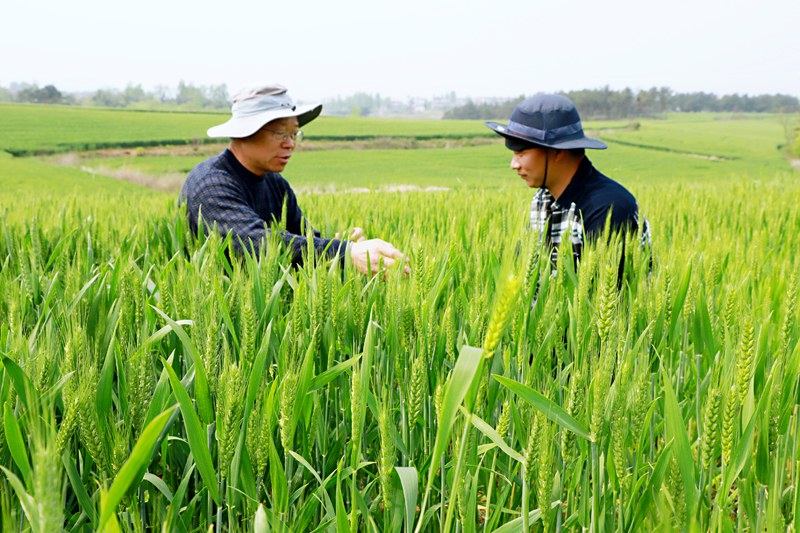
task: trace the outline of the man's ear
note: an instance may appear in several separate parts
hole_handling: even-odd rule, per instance
[[[561,162],[566,160],[572,156],[569,150],[552,149],[548,148],[551,153],[550,157],[551,157],[553,161],[557,162]]]

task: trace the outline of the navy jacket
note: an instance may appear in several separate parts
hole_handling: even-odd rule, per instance
[[[241,252],[243,246],[257,253],[267,232],[278,231],[283,241],[291,247],[294,264],[301,264],[303,251],[307,249],[306,229],[313,229],[304,217],[289,183],[279,173],[253,174],[239,162],[229,149],[199,164],[189,174],[180,193],[180,200],[186,207],[191,228],[196,234],[201,214],[204,226],[215,226],[224,237],[231,232],[236,249]],[[348,241],[321,238],[319,232],[314,229],[313,248],[319,254],[327,253],[332,258],[338,251],[343,262]],[[286,205],[286,221],[282,220],[284,201]]]

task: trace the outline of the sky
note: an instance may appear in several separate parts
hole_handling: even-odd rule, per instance
[[[139,0],[133,3],[110,0],[6,0],[0,11],[0,86],[8,87],[12,82],[52,84],[63,91],[74,92],[139,85],[150,91],[157,86],[176,87],[180,81],[203,86],[225,84],[231,93],[254,82],[273,81],[286,85],[297,101],[313,101],[363,92],[398,98],[435,96],[450,92],[469,97],[509,97],[545,92],[602,88],[638,90],[665,86],[677,92],[705,91],[720,94],[788,94],[800,97],[800,0],[674,0],[669,2],[574,0],[488,0],[474,1],[408,0],[393,2],[378,0],[234,0],[210,3],[205,0]]]

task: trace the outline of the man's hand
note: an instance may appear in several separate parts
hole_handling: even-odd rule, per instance
[[[381,239],[362,240],[364,239],[352,243],[350,247],[350,252],[354,267],[359,271],[365,274],[373,274],[381,271],[382,266],[384,270],[390,268],[399,260],[404,260],[404,254],[391,244]],[[406,274],[410,272],[409,267],[405,265],[404,270]],[[407,257],[404,262],[408,262]]]
[[[347,240],[353,242],[361,242],[366,240],[363,229],[359,227],[353,227],[346,239]],[[333,238],[338,240],[342,239],[341,235],[338,231]]]

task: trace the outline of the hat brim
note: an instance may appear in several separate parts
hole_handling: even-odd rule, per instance
[[[576,149],[580,148],[591,149],[606,149],[607,145],[601,141],[583,136],[576,139],[571,139],[555,143],[549,143],[510,131],[506,125],[495,122],[488,121],[483,123],[496,133],[504,137],[517,139],[540,146],[557,149]]]
[[[233,117],[226,122],[208,129],[207,136],[214,138],[244,138],[253,134],[266,124],[274,120],[284,118],[297,117],[299,126],[301,127],[310,122],[319,116],[322,109],[322,104],[314,105],[296,106],[295,109],[279,109],[273,110],[247,117]]]

